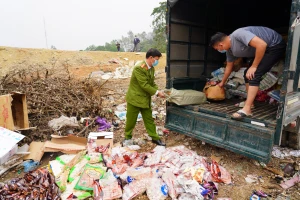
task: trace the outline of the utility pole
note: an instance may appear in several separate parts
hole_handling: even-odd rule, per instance
[[[46,25],[44,16],[43,15],[44,29],[45,34],[46,48],[48,49],[47,35],[46,30]]]

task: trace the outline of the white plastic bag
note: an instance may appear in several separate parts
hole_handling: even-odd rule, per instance
[[[54,130],[58,130],[63,127],[66,126],[76,127],[79,126],[77,121],[76,117],[69,117],[71,118],[62,115],[61,117],[53,119],[52,120],[48,122],[48,126]]]
[[[124,200],[128,200],[132,199],[140,194],[144,193],[146,191],[146,187],[147,179],[142,179],[144,180],[136,180],[124,186],[123,191],[122,199]]]
[[[167,170],[167,171],[163,173],[162,178],[164,182],[165,182],[168,187],[168,192],[171,198],[173,199],[177,199],[177,197],[183,189],[178,182],[177,183],[176,176],[169,170]]]
[[[161,180],[163,179],[157,178],[150,178],[152,179],[148,179],[147,184],[147,188],[146,193],[147,191],[147,197],[151,200],[165,200],[167,198],[168,194],[168,188],[166,184]]]

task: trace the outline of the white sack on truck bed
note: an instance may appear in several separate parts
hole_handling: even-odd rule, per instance
[[[167,96],[167,101],[174,103],[178,105],[186,105],[201,104],[206,103],[207,99],[206,100],[206,95],[202,92],[194,90],[177,90],[173,88],[170,89],[166,90],[165,89],[166,98]]]

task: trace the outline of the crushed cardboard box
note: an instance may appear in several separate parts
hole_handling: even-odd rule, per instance
[[[82,150],[86,150],[88,141],[87,138],[81,137],[77,137],[72,135],[66,136],[51,135],[52,138],[51,141],[46,141],[44,145],[44,149],[43,152],[61,152],[67,154],[76,154]],[[90,139],[91,138],[96,139],[97,146],[98,145],[106,145],[110,142],[110,150],[113,145],[113,132],[93,132],[89,134]]]

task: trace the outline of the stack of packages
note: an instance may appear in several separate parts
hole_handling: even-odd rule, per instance
[[[129,200],[145,192],[150,200],[161,200],[165,199],[169,196],[173,199],[177,199],[181,200],[188,199],[198,199],[200,200],[208,197],[211,198],[218,192],[218,183],[222,182],[227,184],[231,183],[231,177],[227,170],[214,161],[208,163],[206,158],[200,156],[195,152],[188,149],[183,146],[179,146],[167,148],[158,145],[151,153],[137,153],[138,146],[134,145],[133,146],[123,147],[116,147],[112,149],[112,155],[104,155],[104,160],[108,168],[110,168],[115,177],[120,178],[122,182],[123,191],[122,198],[124,200]]]
[[[147,195],[150,200],[164,200],[169,196],[173,199],[177,199],[181,200],[188,199],[194,199],[201,200],[205,198],[213,198],[218,192],[218,183],[231,183],[231,176],[224,168],[214,161],[198,155],[195,151],[190,150],[183,146],[179,146],[167,148],[158,146],[148,153],[137,153],[140,148],[138,145],[132,145],[125,147],[117,146],[108,151],[106,146],[97,146],[91,140],[88,144],[88,153],[82,152],[76,155],[63,155],[50,162],[51,169],[55,177],[56,182],[62,191],[61,198],[69,200],[74,199],[83,199],[90,197],[101,200],[108,200],[121,198],[124,200],[129,200],[146,192]]]
[[[273,66],[271,70],[264,75],[260,84],[258,93],[255,100],[265,102],[269,100],[273,102],[274,100],[279,101],[279,91],[281,87],[282,83],[282,74],[285,61],[281,60]],[[234,63],[234,71],[230,75],[226,84],[225,83],[226,94],[226,98],[230,100],[233,96],[237,96],[241,98],[246,98],[247,96],[245,83],[244,78],[244,72],[247,67],[243,67],[242,59],[237,59],[239,61]],[[214,71],[210,74],[214,77],[210,80],[213,81],[220,82],[224,76],[225,68],[222,67]]]

